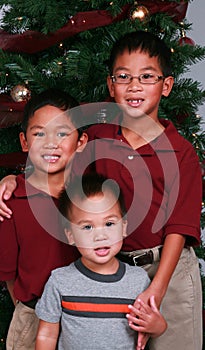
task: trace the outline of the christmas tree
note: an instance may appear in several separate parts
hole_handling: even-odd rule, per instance
[[[39,92],[49,87],[55,87],[63,89],[71,94],[81,103],[87,103],[109,101],[109,95],[106,85],[106,78],[108,74],[107,62],[112,44],[123,34],[137,30],[143,30],[150,31],[163,38],[172,51],[173,74],[175,79],[174,87],[169,97],[161,101],[159,113],[159,117],[170,119],[178,129],[180,133],[192,143],[198,153],[203,169],[204,157],[205,135],[201,127],[202,117],[196,113],[197,109],[205,100],[205,93],[202,89],[200,83],[189,78],[184,78],[183,74],[187,72],[192,64],[205,58],[205,48],[201,47],[192,41],[187,35],[191,30],[191,24],[186,21],[186,12],[190,1],[170,0],[144,0],[136,2],[132,0],[85,0],[81,1],[67,0],[28,0],[24,2],[20,0],[0,1],[3,16],[0,34],[0,128],[0,153],[1,167],[0,177],[8,173],[21,171],[21,159],[16,157],[13,163],[8,165],[4,155],[13,152],[21,151],[18,139],[19,125],[27,98],[34,93]],[[196,251],[199,257],[204,259],[204,247],[202,246]],[[205,222],[204,210],[202,210],[202,228]]]

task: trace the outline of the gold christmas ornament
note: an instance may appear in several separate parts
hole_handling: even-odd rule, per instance
[[[130,20],[135,21],[135,20],[139,20],[141,22],[147,22],[149,19],[150,15],[149,11],[146,7],[142,5],[134,4],[130,11],[129,16]]]
[[[182,46],[186,44],[186,45],[195,46],[195,42],[190,38],[186,36],[186,32],[184,27],[184,23],[182,22],[178,23],[181,25],[180,34],[181,34],[181,38],[179,40],[179,45]]]
[[[20,85],[20,84],[13,87],[10,93],[12,98],[15,102],[21,102],[29,99],[31,95],[31,93],[29,89],[24,85]]]

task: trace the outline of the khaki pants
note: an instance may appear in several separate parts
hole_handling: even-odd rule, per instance
[[[36,337],[39,321],[35,313],[35,310],[31,308],[26,306],[20,302],[18,302],[15,308],[8,332],[6,344],[6,350],[35,350],[35,345]]]
[[[203,332],[202,323],[202,291],[200,273],[198,260],[193,249],[194,248],[184,248],[168,287],[166,294],[161,305],[161,311],[168,324],[168,327],[165,333],[161,336],[155,339],[151,339],[149,343],[149,350],[202,350],[202,336]],[[149,275],[149,269],[145,268]]]

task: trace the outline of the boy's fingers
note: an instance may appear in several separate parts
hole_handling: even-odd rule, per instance
[[[152,310],[158,312],[159,310],[156,304],[155,300],[155,296],[153,294],[150,298],[150,303]]]
[[[7,200],[10,199],[11,196],[14,189],[12,188],[11,190],[7,188],[3,194],[2,197],[3,200]]]
[[[5,194],[1,194],[0,192],[0,208],[1,212],[0,214],[4,214],[4,212],[8,214],[11,214],[12,212],[7,206],[4,201],[4,200],[8,198],[10,198],[9,193],[7,194],[6,198],[5,197],[6,191]]]
[[[16,180],[16,176],[14,175],[8,175],[0,181],[0,203],[4,200],[8,200],[11,196],[17,185]]]
[[[3,221],[5,217],[8,218],[10,218],[12,214],[12,212],[5,203],[4,201],[9,199],[11,197],[12,193],[15,188],[13,185],[5,184],[6,183],[1,183],[0,186],[0,221]]]
[[[7,219],[11,218],[12,213],[10,209],[9,209],[7,206],[5,210],[1,209],[0,210],[0,220],[1,222],[4,221],[5,218],[9,218]]]
[[[134,307],[136,306],[130,305],[129,307],[131,311],[132,309],[132,314],[135,313],[133,314],[139,315],[139,312],[149,313],[150,311],[150,306],[144,303],[142,300],[138,299],[137,301],[139,306],[139,308]]]
[[[16,187],[16,180],[15,182],[11,181],[9,181],[6,183],[1,184],[0,189],[0,200],[8,200],[11,196]]]
[[[139,314],[134,316],[130,314],[127,314],[126,316],[128,320],[128,322],[138,326],[142,326],[144,327],[149,319],[149,315],[147,315],[147,314],[143,312],[144,313],[139,313]]]

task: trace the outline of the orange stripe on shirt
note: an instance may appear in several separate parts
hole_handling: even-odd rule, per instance
[[[129,313],[130,311],[127,304],[99,304],[75,302],[70,302],[62,301],[62,305],[65,309],[78,311],[97,312],[108,312],[113,313],[111,312],[118,313]]]

